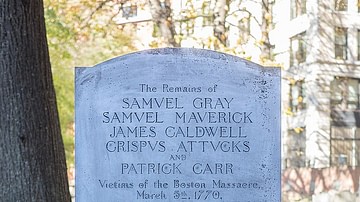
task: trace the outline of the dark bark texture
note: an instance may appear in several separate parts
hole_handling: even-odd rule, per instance
[[[0,201],[70,201],[70,197],[67,180],[64,148],[61,136],[54,89],[53,85],[47,44],[42,0],[0,0],[0,113]]]

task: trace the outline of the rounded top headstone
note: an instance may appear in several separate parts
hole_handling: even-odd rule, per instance
[[[233,202],[240,201],[280,201],[280,70],[276,68],[266,68],[235,56],[208,50],[185,48],[165,48],[142,51],[121,56],[96,65],[91,68],[77,68],[76,73],[76,196],[77,201],[194,201],[200,200]]]

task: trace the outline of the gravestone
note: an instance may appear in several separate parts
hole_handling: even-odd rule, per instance
[[[76,202],[103,201],[116,202],[151,201],[211,201],[240,202],[280,201],[280,70],[276,68],[266,68],[234,56],[207,50],[166,48],[138,52],[115,58],[90,68],[76,68]]]

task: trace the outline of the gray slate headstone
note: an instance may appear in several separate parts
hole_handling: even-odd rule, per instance
[[[76,202],[105,201],[113,202],[154,201],[209,201],[240,202],[280,201],[280,70],[276,68],[266,68],[234,56],[207,50],[191,49],[172,49],[168,48],[143,51],[115,58],[90,68],[76,68]]]

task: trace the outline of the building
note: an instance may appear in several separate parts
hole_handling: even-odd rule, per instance
[[[283,123],[283,141],[284,167],[305,167],[320,168],[345,165],[352,166],[360,166],[360,24],[360,5],[358,0],[333,0],[331,4],[324,0],[290,0],[278,0],[274,6],[274,13],[279,15],[274,17],[277,23],[272,35],[273,40],[276,46],[275,50],[276,60],[284,64],[283,79],[282,87],[284,112]],[[289,8],[287,13],[279,12],[285,8]]]
[[[359,195],[360,163],[360,0],[277,0],[273,8],[274,20],[274,29],[271,33],[272,43],[276,45],[274,50],[275,60],[283,65],[282,78],[282,104],[283,108],[282,121],[282,163],[283,170],[282,177],[282,201],[298,201],[302,200],[323,201],[360,201]]]

